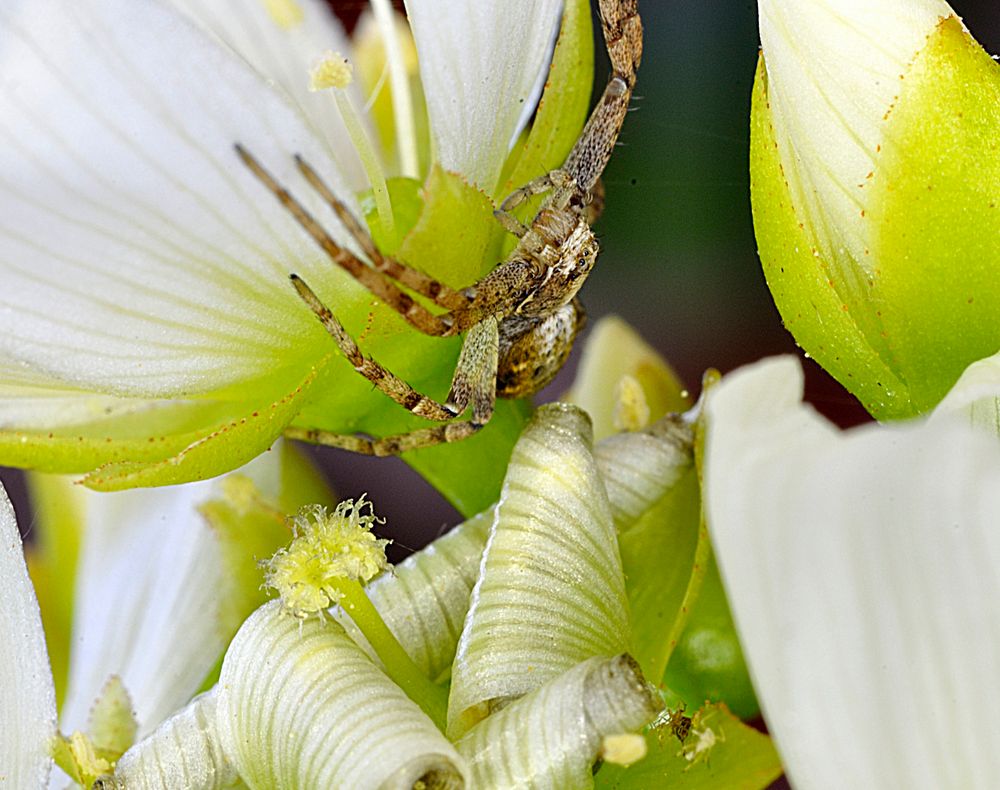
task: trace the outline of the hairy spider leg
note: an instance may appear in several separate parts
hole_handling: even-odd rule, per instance
[[[390,257],[383,256],[378,250],[369,234],[360,224],[342,201],[337,197],[316,172],[300,155],[295,154],[295,162],[300,172],[317,193],[324,199],[371,260],[373,268],[448,310],[460,310],[468,306],[473,296],[468,290],[459,292],[433,278]]]
[[[235,149],[248,168],[277,198],[324,251],[331,260],[346,271],[373,294],[397,312],[416,329],[431,336],[446,336],[455,333],[453,320],[449,314],[435,315],[401,289],[387,276],[364,263],[349,251],[340,246],[297,199],[286,189],[240,144],[236,144]]]

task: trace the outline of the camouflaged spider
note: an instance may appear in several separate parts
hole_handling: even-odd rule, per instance
[[[338,245],[306,209],[241,146],[235,148],[252,173],[274,194],[333,261],[425,335],[445,337],[466,333],[446,402],[441,403],[418,392],[374,360],[363,355],[353,338],[301,278],[290,275],[296,290],[331,335],[354,368],[387,395],[413,413],[442,424],[379,440],[302,428],[286,428],[285,436],[371,455],[389,455],[467,438],[490,420],[497,398],[518,398],[533,394],[550,382],[566,360],[586,317],[576,295],[593,266],[599,249],[587,219],[592,194],[614,148],[629,105],[642,50],[642,28],[635,0],[599,0],[600,16],[613,71],[607,87],[562,167],[534,180],[507,197],[495,214],[502,226],[520,240],[506,260],[470,287],[456,290],[379,253],[371,237],[306,162],[296,156],[297,169],[331,207],[372,263],[366,263]],[[529,197],[549,193],[529,225],[524,225],[510,213]],[[402,285],[447,311],[435,315],[398,286]],[[471,405],[471,420],[455,420]]]

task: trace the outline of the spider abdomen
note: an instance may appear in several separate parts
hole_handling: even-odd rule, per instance
[[[528,317],[514,316],[504,319],[500,325],[499,354],[496,393],[498,397],[510,399],[525,397],[537,392],[551,381],[562,367],[570,353],[576,336],[583,327],[586,319],[582,305],[575,299],[543,317]]]

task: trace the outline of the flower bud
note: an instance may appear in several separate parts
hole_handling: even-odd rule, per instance
[[[834,4],[797,0],[759,0],[762,53],[754,91],[751,126],[751,186],[757,242],[768,283],[785,324],[800,345],[880,418],[902,418],[930,410],[969,364],[1000,349],[1000,247],[995,243],[1000,229],[1000,158],[995,151],[1000,134],[1000,71],[943,0],[848,0]]]

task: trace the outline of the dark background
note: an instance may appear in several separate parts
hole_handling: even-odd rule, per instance
[[[601,259],[581,294],[593,319],[613,312],[627,319],[668,359],[695,393],[703,370],[714,366],[724,371],[771,354],[797,351],[783,329],[760,272],[751,224],[747,168],[749,100],[758,47],[755,3],[713,0],[639,0],[646,33],[634,111],[627,120],[620,145],[606,172],[607,205],[597,228],[603,248]],[[398,459],[363,459],[322,448],[311,451],[327,471],[337,493],[347,498],[366,491],[388,521],[385,529],[401,550],[420,546],[458,518],[456,513]],[[845,426],[866,418],[852,397],[808,361],[807,396],[823,411]],[[957,0],[951,4],[989,52],[1000,52],[1000,15],[994,1]],[[0,469],[24,530],[30,531],[31,516],[18,472]],[[358,13],[358,2],[332,3],[346,19]],[[594,86],[602,91],[608,74],[606,62],[598,61]],[[551,399],[567,385],[568,371],[546,394]]]

